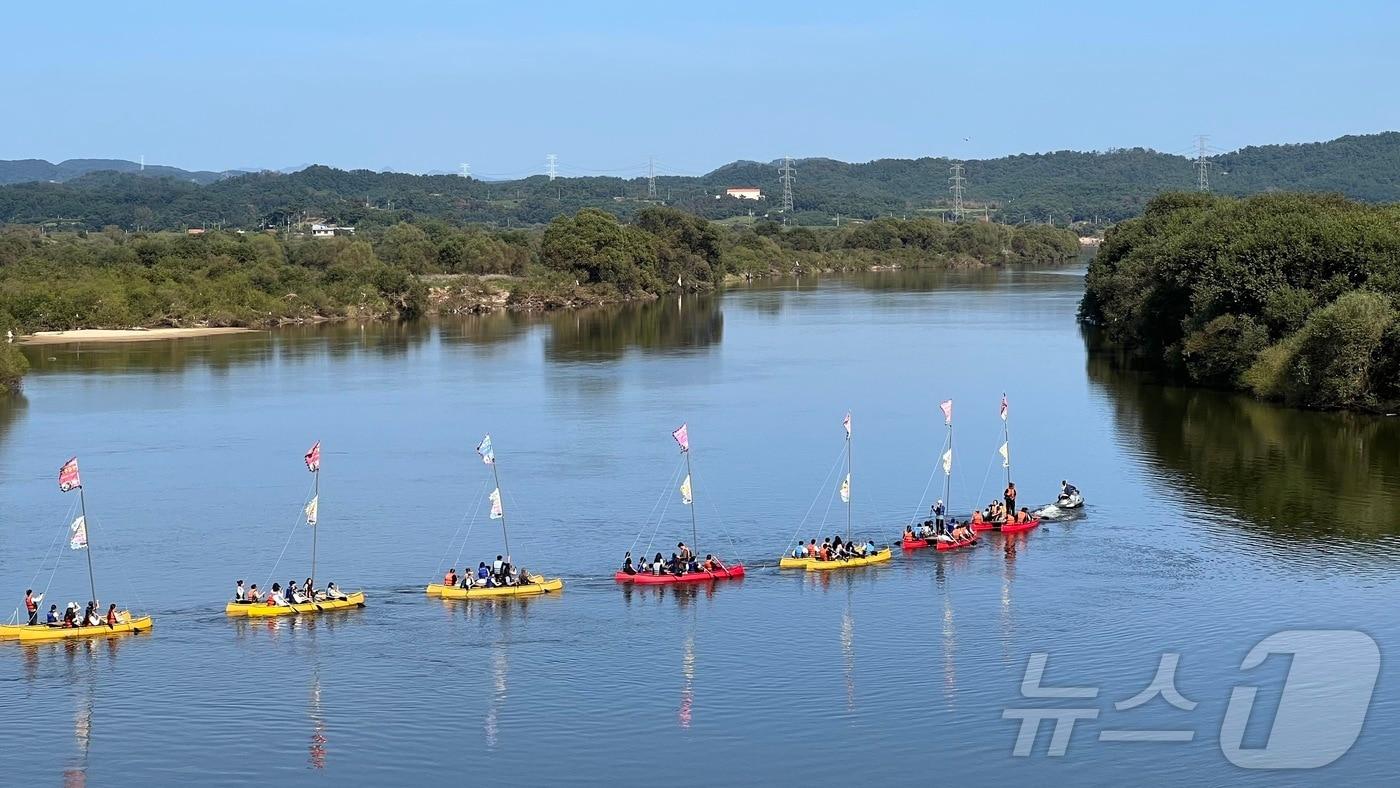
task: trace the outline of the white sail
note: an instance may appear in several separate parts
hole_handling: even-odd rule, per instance
[[[849,503],[851,496],[851,475],[848,473],[842,483],[840,489],[840,495],[843,503]]]

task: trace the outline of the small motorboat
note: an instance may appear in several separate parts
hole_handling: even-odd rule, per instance
[[[1057,499],[1055,506],[1059,509],[1072,509],[1082,507],[1084,502],[1082,495],[1077,491],[1068,495],[1060,495]]]

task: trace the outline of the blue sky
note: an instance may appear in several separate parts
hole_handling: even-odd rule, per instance
[[[671,2],[418,2],[267,3],[255,1],[219,4],[132,2],[10,6],[0,59],[7,86],[7,112],[0,116],[0,158],[115,157],[201,169],[312,164],[411,171],[454,170],[465,160],[476,174],[514,176],[540,172],[547,153],[557,153],[561,173],[640,175],[653,155],[660,173],[694,174],[736,159],[823,156],[851,161],[932,155],[978,158],[1019,152],[1140,146],[1185,153],[1197,133],[1207,133],[1215,150],[1400,128],[1400,2],[1161,3],[1037,2]]]

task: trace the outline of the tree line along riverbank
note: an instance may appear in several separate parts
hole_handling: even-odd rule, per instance
[[[398,223],[375,233],[335,238],[285,237],[267,232],[129,233],[113,227],[97,232],[45,234],[33,227],[15,226],[0,229],[0,329],[16,333],[97,328],[220,326],[256,327],[321,320],[409,318],[425,314],[508,309],[554,309],[650,298],[669,292],[712,290],[731,277],[758,277],[802,271],[864,270],[879,266],[955,268],[1021,264],[1060,265],[1074,262],[1080,250],[1076,235],[1065,229],[972,222],[950,224],[932,219],[885,219],[833,229],[787,228],[767,221],[751,227],[728,227],[673,209],[652,205],[625,222],[596,208],[558,217],[542,228],[521,231],[454,225],[435,219]],[[26,365],[16,348],[0,351],[0,389],[16,390]]]
[[[1393,410],[1400,401],[1400,205],[1370,206],[1333,195],[1271,194],[1241,199],[1190,193],[1160,195],[1149,204],[1143,216],[1112,227],[1089,268],[1079,317],[1130,363],[1142,363],[1173,381],[1249,392],[1261,398],[1307,408]]]

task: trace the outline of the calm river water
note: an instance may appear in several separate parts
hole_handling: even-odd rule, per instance
[[[1361,630],[1388,656],[1400,645],[1396,571],[1400,558],[1400,419],[1297,413],[1218,393],[1164,388],[1116,370],[1089,352],[1073,317],[1083,282],[1074,272],[902,273],[735,289],[716,297],[544,316],[494,315],[408,325],[333,326],[180,342],[31,348],[25,400],[0,406],[0,587],[7,615],[30,585],[59,603],[87,598],[86,564],[63,543],[76,498],[56,490],[58,465],[78,454],[86,487],[99,596],[157,616],[153,633],[108,642],[0,647],[0,734],[9,745],[4,784],[172,785],[614,784],[1037,784],[1373,784],[1394,779],[1400,684],[1386,659],[1355,746],[1322,771],[1252,771],[1233,764],[1222,728],[1233,687],[1259,687],[1240,748],[1323,747],[1356,715],[1313,698],[1304,731],[1270,731],[1291,663],[1287,653],[1242,670],[1251,648],[1280,630]],[[901,555],[879,567],[816,576],[773,568],[787,543],[846,528],[837,490],[845,411],[854,413],[854,530],[886,543],[933,500],[944,433],[937,401],[955,399],[954,509],[985,503],[1001,490],[999,400],[1010,395],[1012,456],[1023,503],[1046,504],[1066,477],[1085,490],[1087,508],[1011,541],[996,535],[969,553]],[[311,531],[297,521],[311,484],[301,456],[315,439],[324,443],[317,578],[369,593],[369,606],[349,614],[265,623],[226,619],[221,610],[236,578],[262,583],[309,575]],[[485,432],[493,434],[516,560],[567,581],[560,596],[485,605],[427,599],[422,587],[445,569],[502,553],[498,523],[485,517],[490,472],[472,451]],[[749,564],[746,580],[709,587],[658,590],[617,587],[610,575],[628,547],[668,550],[692,528],[675,490],[681,458],[669,433],[689,422],[701,549]],[[1082,710],[1060,755],[1045,721],[1028,755],[1016,755],[1021,709]],[[1095,688],[1093,697],[1026,697],[1023,679],[1035,653],[1049,654],[1040,686]],[[1177,706],[1160,697],[1119,709],[1151,684],[1163,654],[1176,654]],[[1328,654],[1337,674],[1365,674],[1352,652]],[[1178,731],[1174,741],[1133,741],[1121,731]]]

